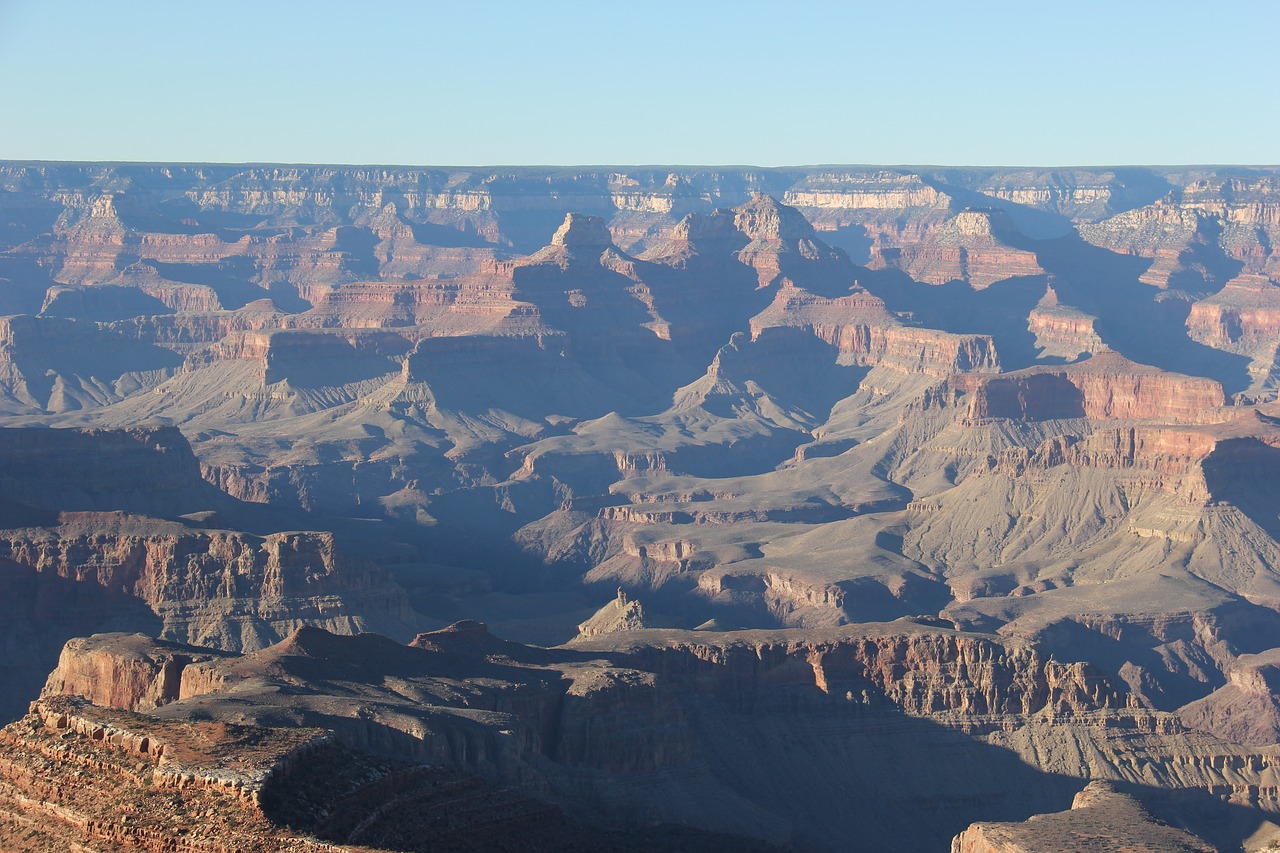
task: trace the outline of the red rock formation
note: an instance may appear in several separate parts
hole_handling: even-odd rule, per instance
[[[1032,276],[1045,274],[1033,252],[1016,248],[1007,243],[1017,231],[1006,213],[996,210],[976,210],[966,209],[931,233],[925,240],[902,247],[897,265],[917,280],[932,284],[941,284],[955,280],[965,281],[975,289],[983,289],[998,281],[1017,276]]]
[[[1246,351],[1261,344],[1274,343],[1280,336],[1280,287],[1261,275],[1241,275],[1229,281],[1217,294],[1193,303],[1186,321],[1188,332],[1192,338],[1214,347],[1236,351]]]
[[[955,372],[993,372],[1000,368],[992,339],[985,335],[960,335],[903,325],[886,310],[881,299],[863,291],[835,299],[817,296],[797,287],[780,288],[770,307],[751,320],[752,339],[756,339],[769,327],[800,327],[837,348],[841,357],[852,364],[889,367],[903,372],[942,376]]]
[[[52,674],[42,693],[48,696],[79,696],[96,705],[139,711],[147,711],[181,698],[183,671],[193,663],[217,659],[219,655],[212,650],[155,640],[139,635],[100,635],[96,637],[70,640],[62,651],[57,668]]]
[[[27,571],[99,588],[105,593],[137,599],[154,612],[165,624],[165,635],[181,641],[230,649],[256,648],[274,641],[302,622],[316,622],[348,634],[377,624],[397,633],[413,620],[402,592],[376,567],[340,556],[331,533],[279,533],[260,537],[238,532],[195,530],[174,524],[116,514],[69,514],[55,528],[0,531],[0,558]]]
[[[1060,303],[1056,292],[1051,286],[1046,289],[1046,294],[1028,316],[1028,329],[1036,338],[1036,344],[1043,356],[1055,356],[1073,361],[1083,354],[1093,354],[1109,349],[1099,336],[1095,328],[1097,318]]]
[[[1225,402],[1221,385],[1213,380],[1170,373],[1152,367],[1136,364],[1113,352],[1102,352],[1084,362],[1060,367],[1037,367],[998,376],[969,375],[952,381],[954,387],[969,395],[969,417],[973,419],[1008,418],[1031,420],[1078,417],[1094,420],[1134,419],[1156,419],[1176,423],[1200,423]]]

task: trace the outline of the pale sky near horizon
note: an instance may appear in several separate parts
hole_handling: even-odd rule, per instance
[[[969,165],[1280,164],[1280,0],[1011,2],[855,2],[720,0],[457,2],[230,0],[203,3],[144,0],[0,0],[0,159],[418,164],[422,165],[715,164],[792,165],[825,163]]]

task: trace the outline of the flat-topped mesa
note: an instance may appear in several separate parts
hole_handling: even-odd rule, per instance
[[[1207,298],[1193,303],[1186,321],[1189,336],[1193,339],[1217,348],[1240,352],[1247,352],[1259,346],[1274,345],[1280,341],[1280,286],[1265,276],[1244,274],[1229,280],[1221,291]]]
[[[1221,384],[1211,379],[1176,374],[1130,361],[1118,353],[1102,352],[1085,361],[1060,367],[1040,366],[997,376],[966,375],[948,381],[952,387],[969,396],[968,418],[975,423],[990,418],[1037,420],[1084,418],[1092,420],[1149,419],[1175,423],[1201,423],[1226,403]]]
[[[353,329],[349,330],[268,330],[233,333],[216,344],[188,356],[183,369],[188,372],[224,361],[247,361],[253,363],[263,384],[274,384],[286,380],[301,386],[315,387],[340,385],[395,373],[401,369],[398,360],[410,350],[413,342],[394,330]]]
[[[520,311],[529,307],[514,301],[513,264],[491,261],[476,272],[442,278],[366,281],[301,288],[301,297],[313,305],[312,310],[289,317],[282,323],[292,328],[401,328],[408,334],[463,334],[495,330],[507,324],[520,322]],[[427,328],[415,331],[416,325]]]
[[[306,755],[333,743],[332,735],[318,728],[270,728],[222,723],[212,725],[195,721],[163,720],[109,706],[97,706],[74,696],[48,695],[32,704],[29,716],[65,739],[78,735],[85,741],[71,744],[57,756],[60,762],[86,764],[96,770],[108,768],[119,774],[137,773],[140,787],[153,785],[162,789],[208,789],[233,796],[257,812],[266,787]],[[78,752],[82,744],[100,752],[92,758]],[[130,826],[122,820],[119,833],[128,840]],[[117,760],[114,767],[111,758],[124,752],[129,763]],[[112,838],[114,833],[100,831],[93,834],[100,838]],[[119,849],[146,849],[152,846],[144,843],[135,848],[132,844]],[[199,849],[226,849],[202,845]],[[93,776],[80,771],[76,777]],[[252,821],[257,815],[242,815]],[[12,737],[12,727],[4,732]]]
[[[152,344],[180,354],[185,354],[216,343],[237,332],[270,330],[279,327],[286,315],[269,299],[265,298],[248,303],[235,311],[212,310],[205,312],[165,314],[117,320],[105,326],[111,331],[130,339]]]
[[[571,212],[567,214],[563,223],[553,234],[551,242],[552,246],[562,246],[574,249],[593,250],[598,249],[602,251],[606,248],[613,246],[613,239],[604,220],[600,217]]]
[[[787,287],[779,290],[770,306],[751,320],[752,340],[758,339],[767,328],[796,327],[805,329],[837,349],[841,362],[862,366],[882,366],[906,373],[943,377],[958,372],[998,373],[999,361],[993,340],[987,335],[956,334],[925,328],[905,326],[887,311],[881,299],[862,290],[836,298],[819,296],[796,287]]]
[[[69,640],[61,652],[57,668],[52,672],[42,692],[42,696],[79,696],[96,705],[135,711],[148,711],[181,698],[181,684],[184,670],[189,664],[219,659],[223,655],[217,651],[151,638],[141,634],[116,633]]]
[[[914,209],[924,211],[946,211],[951,201],[949,196],[923,181],[919,175],[881,170],[871,173],[853,174],[829,173],[808,176],[795,186],[787,190],[783,197],[784,202],[801,210],[811,220],[835,227],[846,225],[870,214],[885,212],[895,214]]]

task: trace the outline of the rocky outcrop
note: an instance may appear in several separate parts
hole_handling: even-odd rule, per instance
[[[349,634],[370,626],[401,634],[413,618],[401,591],[377,567],[341,557],[330,532],[277,533],[260,537],[232,531],[204,530],[119,514],[64,514],[59,525],[47,528],[0,531],[0,559],[27,572],[84,585],[138,600],[161,619],[166,638],[227,649],[259,648],[278,639],[300,623],[315,622]]]
[[[756,270],[760,288],[780,284],[784,277],[794,280],[802,274],[811,287],[847,289],[854,284],[852,267],[844,253],[827,245],[818,239],[813,227],[799,211],[763,193],[734,211],[734,226],[749,242],[737,252],[738,260]]]
[[[1222,739],[1237,743],[1256,745],[1274,744],[1280,739],[1280,703],[1276,700],[1280,693],[1280,651],[1272,650],[1261,654],[1240,656],[1231,664],[1227,683],[1208,696],[1179,709],[1179,717],[1190,727],[1212,733]]]
[[[363,751],[419,758],[537,787],[586,816],[607,813],[622,827],[659,815],[712,830],[725,825],[766,840],[797,831],[810,849],[838,849],[848,836],[844,813],[837,810],[793,824],[802,803],[824,798],[818,786],[772,778],[861,765],[868,775],[837,770],[843,801],[853,792],[870,805],[853,816],[890,815],[871,840],[885,850],[904,840],[926,846],[939,832],[892,806],[926,793],[960,829],[998,799],[972,796],[997,777],[1007,786],[1011,772],[1038,802],[1057,802],[1063,791],[1032,769],[995,758],[1011,750],[1023,760],[1064,775],[1064,787],[1087,774],[1129,782],[1158,777],[1192,797],[1205,790],[1254,794],[1269,809],[1277,764],[1274,747],[1249,751],[1188,734],[1173,716],[1131,707],[1122,687],[1088,664],[1058,662],[1025,642],[910,625],[861,626],[821,640],[811,632],[689,632],[642,630],[599,634],[562,649],[537,649],[499,640],[471,621],[419,636],[407,647],[376,636],[336,637],[315,629],[301,629],[276,646],[239,658],[215,658],[185,666],[180,697],[151,713],[154,735],[144,729],[147,720],[94,710],[40,717],[72,731],[146,733],[162,745],[161,762],[179,757],[172,746],[192,725],[234,714],[239,724],[288,715],[298,726],[331,728],[339,742]],[[962,773],[943,761],[902,787],[883,761],[950,753],[958,754]],[[1141,750],[1145,769],[1134,769],[1115,748],[1121,741]],[[771,746],[777,725],[788,731],[785,757]],[[682,798],[655,797],[673,783],[686,793]],[[109,648],[121,638],[99,638],[98,648]],[[50,691],[41,708],[63,701]],[[186,775],[199,780],[199,760]],[[108,678],[126,670],[107,666]]]
[[[858,701],[888,701],[910,715],[949,714],[965,715],[1032,714],[1045,711],[1068,716],[1126,704],[1121,694],[1101,673],[1086,664],[1063,664],[1042,658],[1033,647],[1001,644],[985,638],[921,631],[894,633],[890,627],[862,636],[844,629],[845,637],[832,641],[790,640],[764,632],[750,632],[740,639],[670,632],[661,644],[643,643],[641,636],[602,637],[597,645],[580,641],[578,647],[620,649],[633,666],[674,679],[688,679],[726,700],[747,706],[775,702],[778,691],[808,689],[814,702],[851,697]]]
[[[1100,849],[1134,851],[1165,851],[1183,853],[1212,853],[1216,848],[1194,835],[1167,825],[1158,820],[1133,796],[1119,792],[1112,783],[1091,781],[1075,798],[1070,811],[1038,815],[1023,823],[1011,824],[978,823],[971,826],[952,841],[951,853],[1060,853]]]
[[[1226,402],[1220,384],[1213,380],[1170,373],[1131,362],[1116,353],[1102,352],[1086,361],[1060,368],[1038,367],[994,377],[972,375],[956,381],[956,385],[970,395],[969,417],[973,419],[1004,418],[1039,420],[1070,418],[1087,418],[1091,420],[1152,419],[1175,423],[1197,423]]]
[[[636,630],[646,627],[644,609],[638,600],[629,599],[625,591],[619,588],[617,598],[605,605],[589,619],[578,626],[578,638],[587,638],[609,633]]]
[[[932,284],[943,284],[949,281],[963,281],[975,289],[981,290],[999,281],[1020,276],[1037,276],[1045,273],[1033,252],[1011,246],[1010,241],[1017,241],[1016,228],[1008,215],[997,209],[965,209],[928,235],[928,239],[901,249],[896,264],[917,280]]]
[[[1036,345],[1042,356],[1054,356],[1073,361],[1086,354],[1094,354],[1108,349],[1094,328],[1098,318],[1061,303],[1055,290],[1050,285],[1044,296],[1028,316],[1028,330],[1036,337]]]
[[[883,366],[906,373],[943,376],[956,372],[989,373],[999,371],[999,362],[992,339],[985,335],[959,335],[903,325],[886,310],[882,300],[865,292],[834,298],[820,297],[796,287],[779,289],[772,305],[751,320],[751,334],[755,340],[768,329],[780,327],[797,327],[808,331],[835,348],[843,362],[864,366]]]
[[[1260,275],[1241,275],[1228,282],[1218,293],[1192,304],[1186,322],[1188,332],[1192,338],[1214,347],[1243,352],[1263,344],[1273,344],[1280,336],[1280,289],[1270,280]]]
[[[141,634],[108,634],[70,640],[63,648],[57,668],[51,675],[43,691],[46,696],[78,696],[95,705],[146,712],[180,698],[184,668],[193,663],[219,659],[217,651],[151,639]]]

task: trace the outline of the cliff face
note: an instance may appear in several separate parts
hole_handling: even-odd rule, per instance
[[[172,426],[123,430],[28,429],[14,428],[0,430],[0,498],[47,510],[84,511],[117,510],[168,517],[226,506],[226,499],[201,479],[199,466],[185,437]]]
[[[2,704],[6,715],[25,702],[44,668],[68,637],[103,627],[145,627],[172,639],[229,649],[256,648],[271,643],[300,623],[313,621],[347,633],[373,627],[393,633],[408,633],[415,618],[401,589],[378,567],[342,556],[331,532],[286,532],[257,535],[223,527],[238,519],[261,523],[235,499],[206,482],[184,436],[172,427],[124,430],[0,429],[0,502],[6,508],[0,530],[0,583],[7,601],[3,642],[15,651],[6,664],[16,686]]]
[[[1,164],[0,311],[0,447],[0,639],[6,716],[19,715],[70,636],[121,630],[260,653],[303,623],[411,634],[409,601],[437,624],[474,616],[548,647],[581,633],[588,645],[540,655],[461,630],[394,651],[364,639],[357,655],[305,633],[270,654],[234,659],[168,646],[67,660],[56,687],[159,714],[243,712],[241,687],[281,723],[333,725],[352,747],[458,764],[598,809],[685,823],[822,849],[837,848],[881,815],[917,814],[922,783],[900,765],[928,763],[937,820],[885,829],[873,846],[932,848],[978,822],[1060,811],[1086,775],[1271,800],[1270,756],[1214,738],[1262,743],[1274,726],[1268,666],[1248,658],[1279,644],[1276,394],[1280,391],[1280,326],[1275,314],[1275,170],[1173,169],[461,169]],[[352,692],[330,691],[313,676],[333,663]],[[386,655],[386,673],[357,679],[362,657]],[[298,704],[281,709],[274,689],[303,690]],[[848,810],[846,790],[869,791],[863,811]],[[642,626],[701,626],[677,635]]]
[[[336,554],[332,533],[286,533],[257,537],[229,531],[190,531],[182,527],[126,517],[68,514],[61,525],[46,531],[17,530],[0,532],[0,560],[39,573],[139,599],[161,619],[166,636],[183,641],[232,649],[261,647],[302,622],[315,622],[348,633],[386,621],[387,627],[412,621],[405,601],[377,568],[344,560]],[[356,614],[368,610],[370,622]]]
[[[183,671],[189,664],[216,659],[220,656],[215,650],[155,640],[137,635],[107,635],[101,638],[73,639],[62,650],[57,669],[51,674],[43,692],[51,696],[78,696],[97,706],[146,712],[180,698]],[[103,648],[102,639],[108,639],[110,644]]]
[[[968,414],[972,418],[1005,418],[1039,420],[1086,418],[1091,420],[1152,419],[1176,423],[1196,423],[1226,402],[1221,387],[1217,382],[1198,377],[1180,376],[1133,363],[1114,353],[1101,353],[1082,363],[1060,369],[1036,368],[995,377],[965,377],[958,385],[971,395]]]
[[[340,741],[366,751],[411,756],[538,786],[585,818],[607,812],[622,827],[655,817],[777,841],[789,837],[812,849],[841,849],[852,826],[868,823],[863,838],[882,849],[939,844],[981,815],[1009,815],[999,796],[972,796],[1012,773],[1019,777],[1024,803],[1060,803],[1084,775],[1134,782],[1170,773],[1191,798],[1201,789],[1255,791],[1259,806],[1273,810],[1274,747],[1252,752],[1189,736],[1174,717],[1131,708],[1123,686],[1086,664],[1054,662],[1026,643],[916,627],[905,631],[887,625],[823,640],[802,632],[755,632],[732,637],[646,630],[584,638],[568,649],[533,649],[497,640],[473,622],[419,636],[408,648],[371,635],[345,639],[307,628],[272,648],[240,658],[212,656],[183,665],[179,695],[151,713],[169,726],[230,713],[331,728]],[[73,686],[94,697],[146,705],[176,659],[164,645],[145,650],[134,637],[105,636],[70,643],[40,705],[56,707],[60,690]],[[1140,775],[1109,751],[1120,742],[1141,743],[1148,770]],[[936,804],[943,819],[925,826],[905,804],[923,795]],[[1066,775],[1062,783],[996,757],[1010,747],[1032,765]],[[833,778],[848,808],[805,813],[802,802],[827,804]],[[917,755],[956,755],[904,776],[902,761]],[[1071,762],[1060,736],[1065,730],[1092,760]],[[785,753],[769,745],[778,726],[789,732]],[[93,684],[93,672],[133,689]],[[803,768],[820,771],[821,783],[808,784]],[[288,683],[288,708],[273,695]],[[92,719],[92,705],[77,714]]]
[[[914,279],[931,284],[942,284],[960,279],[979,291],[998,281],[1019,276],[1037,276],[1045,273],[1033,252],[1010,245],[1010,241],[1017,241],[1016,228],[1008,215],[998,210],[972,210],[966,209],[932,231],[926,239],[902,249],[893,257],[894,265],[908,272]]]
[[[868,293],[832,298],[821,297],[795,287],[779,289],[771,306],[751,320],[751,335],[756,339],[767,329],[778,327],[799,327],[836,348],[845,363],[867,366],[885,366],[907,373],[943,376],[956,372],[995,372],[999,370],[998,357],[991,337],[982,335],[959,335],[904,325],[887,311],[882,300]]]

